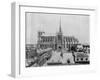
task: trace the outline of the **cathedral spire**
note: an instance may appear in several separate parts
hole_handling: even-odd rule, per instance
[[[62,33],[61,24],[61,18],[60,16],[59,28],[59,32]]]

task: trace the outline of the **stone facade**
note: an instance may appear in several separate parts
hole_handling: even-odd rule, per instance
[[[44,49],[49,48],[51,48],[55,50],[59,50],[63,49],[70,50],[72,46],[77,45],[79,43],[78,39],[77,39],[73,36],[64,36],[61,28],[61,23],[59,27],[59,31],[56,35],[50,36],[52,35],[46,35],[45,32],[39,31],[38,34],[38,44],[37,42],[38,48]]]

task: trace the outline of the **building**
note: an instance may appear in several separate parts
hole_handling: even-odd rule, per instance
[[[37,52],[36,48],[34,44],[26,44],[26,59],[29,59],[35,57],[33,56],[37,56]]]
[[[37,41],[38,48],[44,49],[49,48],[53,48],[51,49],[58,50],[65,49],[70,51],[72,46],[77,45],[79,43],[78,39],[77,39],[73,36],[64,36],[61,28],[61,21],[60,19],[59,31],[56,35],[50,36],[52,35],[46,35],[45,32],[39,31],[38,34],[38,43]]]
[[[86,63],[88,63],[88,65],[90,60],[89,59],[89,54],[87,54],[83,52],[76,52],[75,54],[74,52],[74,57],[75,63],[83,63],[81,64]]]

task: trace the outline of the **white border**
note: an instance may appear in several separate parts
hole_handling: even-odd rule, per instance
[[[14,56],[15,58],[13,62],[15,62],[15,64],[13,65],[15,65],[13,70],[12,71],[13,73],[12,74],[16,77],[23,76],[27,76],[44,75],[50,75],[59,74],[80,73],[95,72],[96,68],[96,54],[95,49],[93,45],[94,45],[95,36],[94,31],[95,33],[95,9],[91,9],[77,8],[69,7],[71,8],[66,8],[60,7],[62,8],[58,7],[59,8],[55,7],[46,7],[32,6],[28,4],[29,5],[25,4],[21,4],[21,6],[18,2],[17,4],[13,3],[15,8],[15,16],[14,21],[15,19],[15,26],[14,24],[15,28],[15,54]],[[76,14],[89,15],[90,17],[90,44],[91,42],[90,46],[91,48],[90,51],[91,49],[90,58],[90,65],[82,65],[76,66],[78,65],[68,66],[63,66],[55,67],[57,66],[49,67],[45,67],[29,68],[25,68],[25,12],[38,12],[53,13],[70,14],[74,14],[78,15]],[[15,72],[14,70],[15,68]]]

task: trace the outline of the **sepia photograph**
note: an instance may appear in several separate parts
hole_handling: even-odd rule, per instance
[[[31,12],[26,12],[25,15],[25,67],[34,67],[51,66],[56,66],[67,65],[65,66],[74,65],[89,65],[90,63],[90,35],[89,28],[90,16],[87,14],[65,14],[55,13]]]

